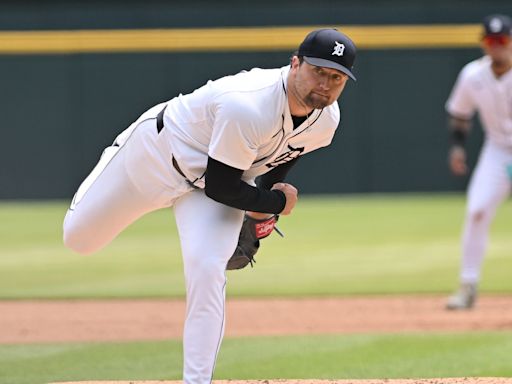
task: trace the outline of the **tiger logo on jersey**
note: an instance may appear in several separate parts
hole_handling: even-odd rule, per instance
[[[305,147],[298,148],[294,148],[290,145],[288,143],[288,151],[282,154],[276,158],[272,162],[265,164],[269,168],[274,168],[282,164],[284,164],[293,160],[300,156],[300,154],[304,151]]]

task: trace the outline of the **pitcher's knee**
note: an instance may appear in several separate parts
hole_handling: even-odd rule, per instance
[[[469,215],[469,219],[474,222],[477,223],[482,222],[486,216],[486,212],[483,210],[475,210],[477,211],[470,212]]]
[[[75,252],[83,255],[87,255],[93,253],[100,248],[94,243],[93,239],[82,235],[77,231],[72,228],[68,228],[64,227],[63,236],[63,242],[66,247]]]
[[[211,278],[215,276],[223,278],[225,270],[226,261],[221,257],[211,250],[206,250],[199,246],[195,247],[190,247],[184,254],[184,260],[186,267],[193,270],[196,276],[201,276],[202,279]]]

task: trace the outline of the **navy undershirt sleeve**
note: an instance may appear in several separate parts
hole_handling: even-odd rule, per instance
[[[242,175],[244,171],[227,165],[208,156],[208,160],[205,179],[205,194],[209,197],[218,202],[238,209],[266,213],[279,213],[284,209],[286,202],[286,198],[283,192],[276,190],[269,190],[269,188],[259,188],[250,185],[241,180]]]

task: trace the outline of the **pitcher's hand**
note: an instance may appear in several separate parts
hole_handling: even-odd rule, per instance
[[[449,167],[453,174],[457,176],[461,176],[465,175],[468,171],[468,167],[466,161],[466,152],[464,148],[460,146],[453,146],[450,150],[448,155]]]
[[[282,191],[285,195],[286,199],[286,204],[283,210],[278,214],[283,215],[289,215],[295,206],[297,202],[298,198],[298,192],[296,188],[292,185],[287,183],[277,183],[273,185],[272,190],[278,190]]]

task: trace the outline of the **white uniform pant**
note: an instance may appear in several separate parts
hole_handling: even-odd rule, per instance
[[[125,228],[144,214],[157,209],[173,206],[181,243],[187,294],[187,311],[183,336],[184,352],[183,378],[185,383],[211,383],[216,359],[224,332],[226,265],[236,246],[244,212],[216,202],[207,197],[202,190],[193,190],[171,164],[171,153],[164,128],[158,135],[156,124],[156,115],[164,106],[158,105],[148,111],[118,137],[112,146],[106,149],[97,165],[78,190],[64,220],[64,244],[79,253],[87,254],[97,251],[109,243]]]
[[[512,151],[501,148],[486,140],[481,152],[477,165],[474,171],[468,188],[467,207],[462,240],[462,255],[460,277],[462,283],[477,283],[480,279],[481,268],[487,246],[490,225],[496,213],[497,208],[511,193],[511,179],[506,167],[512,167]]]

